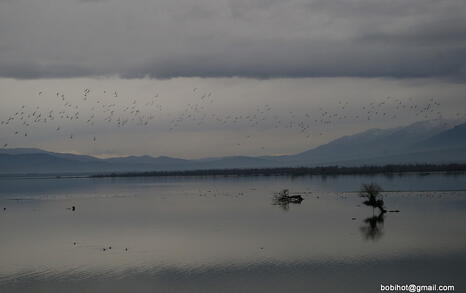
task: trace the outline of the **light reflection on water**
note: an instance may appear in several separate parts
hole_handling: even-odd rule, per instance
[[[277,292],[285,290],[293,292],[307,292],[312,289],[323,292],[378,292],[381,283],[419,282],[452,284],[464,288],[465,282],[462,277],[466,263],[466,213],[466,175],[447,176],[434,174],[427,176],[340,176],[332,177],[176,178],[60,179],[0,179],[0,208],[5,208],[0,217],[0,292],[7,292],[142,292]],[[361,183],[376,182],[386,189],[385,200],[389,209],[402,211],[381,216],[361,204],[357,191]],[[272,204],[272,194],[284,188],[302,193],[305,199],[300,205],[290,205],[288,211]],[[66,209],[74,205],[78,209],[74,212]]]

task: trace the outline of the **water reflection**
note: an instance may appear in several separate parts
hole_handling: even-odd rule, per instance
[[[141,178],[105,180],[65,180],[56,185],[56,180],[4,180],[0,182],[0,208],[7,208],[0,213],[0,292],[16,293],[43,292],[91,292],[213,292],[307,292],[311,288],[318,292],[375,292],[383,282],[452,283],[460,288],[465,282],[460,269],[466,264],[466,225],[466,192],[391,192],[386,201],[389,208],[399,208],[404,211],[386,221],[383,214],[373,214],[363,205],[357,192],[338,192],[357,190],[361,184],[350,177],[326,178],[326,183],[310,178],[293,179],[285,177],[257,177],[253,178]],[[299,205],[289,202],[271,206],[271,194],[287,187],[304,196],[304,201]],[[379,182],[384,188],[394,190],[425,189],[429,186],[418,180],[415,186],[405,177],[391,183]],[[461,188],[448,177],[444,183],[436,174],[428,176],[439,179],[431,187],[436,190],[444,185],[451,189]],[[361,182],[370,182],[372,178],[360,178]],[[362,223],[350,219],[365,219]],[[66,209],[75,206],[75,212]],[[373,242],[383,237],[383,241]]]
[[[281,208],[283,211],[288,212],[290,209],[289,205],[291,204],[288,202],[282,202],[274,200],[273,199],[272,205],[275,205]]]
[[[363,222],[364,224],[360,229],[361,232],[366,240],[374,241],[378,240],[383,236],[384,232],[384,223],[385,219],[384,214],[382,212],[377,215],[374,215],[371,217],[366,218]]]

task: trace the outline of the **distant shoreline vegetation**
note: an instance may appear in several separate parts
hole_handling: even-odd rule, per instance
[[[173,171],[156,171],[134,172],[111,173],[90,175],[91,178],[118,177],[155,177],[178,176],[270,176],[306,176],[319,175],[323,176],[342,175],[371,175],[380,174],[393,175],[407,173],[417,173],[422,176],[428,175],[432,172],[461,173],[466,172],[466,164],[405,164],[399,165],[391,164],[393,165],[373,166],[345,167],[339,166],[306,167],[270,168],[254,168],[220,169],[193,170]]]

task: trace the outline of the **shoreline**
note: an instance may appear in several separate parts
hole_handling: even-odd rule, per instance
[[[391,176],[406,174],[418,174],[421,176],[427,176],[433,173],[458,174],[464,174],[466,171],[466,164],[414,164],[412,165],[394,165],[372,166],[348,167],[335,166],[315,167],[299,167],[277,168],[259,168],[225,169],[190,170],[170,171],[155,171],[133,172],[116,172],[90,175],[89,178],[105,178],[128,177],[202,177],[211,176],[234,177],[277,176],[325,176],[348,175],[377,175],[384,174]]]
[[[257,168],[206,169],[194,170],[174,170],[152,171],[127,171],[93,172],[77,173],[67,172],[63,173],[23,174],[0,174],[0,180],[11,179],[82,179],[115,178],[142,177],[234,177],[287,176],[295,177],[304,176],[330,176],[353,175],[362,175],[367,176],[374,175],[401,176],[411,174],[416,174],[419,176],[426,176],[434,174],[457,175],[461,175],[466,173],[466,164],[406,164],[402,165],[394,164],[388,164],[390,165],[348,167],[338,166],[300,167]]]

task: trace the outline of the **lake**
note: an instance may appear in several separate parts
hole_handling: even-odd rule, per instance
[[[421,174],[360,176],[264,177],[164,177],[110,178],[0,177],[0,292],[250,292],[380,292],[380,284],[454,285],[457,292],[466,292],[466,174]],[[388,210],[400,210],[381,215],[364,205],[358,193],[362,184],[376,182],[384,188],[384,199]],[[302,204],[274,205],[273,194],[285,188],[304,197]]]

